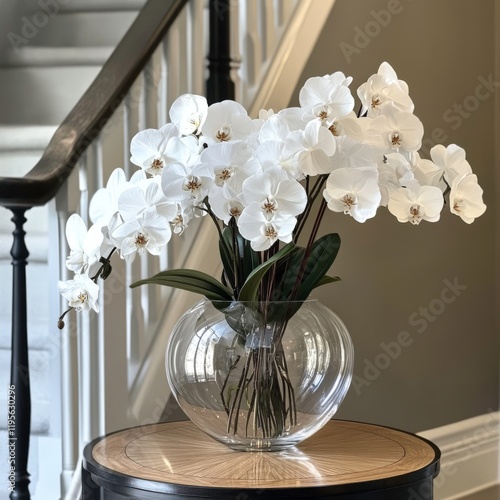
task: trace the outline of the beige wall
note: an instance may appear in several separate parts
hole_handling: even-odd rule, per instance
[[[447,136],[443,144],[456,143],[465,148],[470,162],[484,188],[487,213],[470,226],[446,211],[438,224],[423,223],[417,227],[399,223],[383,208],[374,220],[361,224],[343,215],[329,213],[323,232],[339,231],[344,243],[331,273],[341,275],[343,281],[318,291],[317,296],[339,313],[348,326],[354,341],[356,354],[355,381],[337,417],[375,422],[417,431],[435,427],[498,409],[499,377],[498,334],[495,327],[495,293],[494,142],[498,134],[494,129],[495,89],[484,91],[482,102],[473,97],[479,82],[494,78],[494,0],[338,0],[302,77],[296,92],[308,77],[341,70],[354,77],[353,92],[386,60],[392,64],[400,77],[409,83],[416,114],[424,124],[427,139],[432,140],[432,131],[439,129]],[[373,12],[393,10],[390,20],[376,21]],[[441,298],[447,281],[467,288],[444,292],[448,305]],[[474,110],[461,117],[455,105],[465,105]],[[382,343],[393,345],[393,360],[385,354]],[[399,354],[394,344],[399,335],[406,343]],[[363,40],[355,34],[365,32],[366,26],[371,36]]]

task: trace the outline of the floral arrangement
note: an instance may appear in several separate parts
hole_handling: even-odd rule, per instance
[[[227,384],[239,360],[231,367],[220,387],[220,397],[228,417],[227,430],[236,436],[243,403],[248,400],[248,422],[252,421],[252,435],[267,438],[283,435],[297,423],[296,403],[281,342],[288,322],[314,288],[340,279],[327,275],[341,245],[338,233],[316,237],[326,210],[342,213],[361,223],[375,216],[382,205],[402,223],[437,222],[446,200],[450,211],[469,224],[484,213],[483,193],[461,147],[454,145],[432,147],[429,160],[419,156],[424,131],[421,121],[413,114],[414,106],[405,84],[388,63],[382,63],[377,72],[356,90],[362,106],[356,116],[354,98],[349,87],[353,79],[340,72],[307,80],[299,95],[300,107],[263,111],[253,120],[239,103],[227,100],[208,106],[205,97],[183,94],[173,103],[169,114],[171,122],[158,129],[141,130],[131,141],[131,162],[140,167],[128,181],[122,168],[114,170],[105,187],[95,192],[88,211],[93,224],[88,230],[80,215],[72,215],[67,222],[66,233],[70,251],[66,266],[76,274],[73,279],[59,283],[60,292],[70,304],[58,321],[62,329],[64,316],[71,310],[99,310],[99,278],[106,279],[111,271],[110,257],[116,252],[127,261],[147,252],[157,256],[173,236],[182,234],[194,218],[209,216],[219,236],[219,249],[223,270],[220,280],[196,270],[170,269],[132,285],[161,284],[202,294],[220,310],[248,352],[236,391]],[[253,330],[234,304],[243,301],[250,303],[251,323],[271,322],[273,346],[253,348]],[[303,235],[308,217],[314,217],[308,236]]]
[[[338,280],[326,275],[340,247],[339,235],[331,234],[315,239],[326,209],[353,217],[358,223],[374,217],[382,205],[402,223],[438,222],[447,196],[449,210],[470,224],[485,211],[481,189],[461,147],[436,145],[430,151],[430,159],[421,158],[418,152],[422,144],[423,124],[413,113],[414,107],[405,82],[399,79],[391,66],[384,61],[376,73],[356,90],[362,105],[357,116],[354,112],[354,98],[349,87],[353,79],[340,72],[308,79],[300,92],[300,107],[262,112],[253,120],[239,103],[228,100],[208,106],[205,97],[183,94],[173,103],[169,114],[171,122],[158,129],[140,131],[131,141],[131,162],[141,168],[128,180],[120,168],[112,173],[105,187],[96,192],[90,203],[90,218],[93,224],[88,231],[82,219],[76,213],[68,219],[66,234],[71,251],[66,266],[75,273],[74,279],[59,284],[61,293],[70,303],[61,320],[70,309],[98,311],[98,277],[105,279],[111,271],[110,258],[115,251],[127,262],[146,252],[158,255],[174,234],[181,235],[195,217],[210,216],[219,234],[219,247],[223,268],[221,281],[195,270],[168,270],[136,284],[157,283],[201,293],[211,300],[234,301],[304,300],[315,287]],[[297,244],[317,199],[319,205],[311,231],[304,246]]]

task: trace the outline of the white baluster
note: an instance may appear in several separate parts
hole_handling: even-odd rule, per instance
[[[174,100],[181,94],[189,92],[189,85],[191,68],[189,62],[190,57],[189,56],[190,45],[189,41],[188,18],[188,13],[189,9],[187,5],[181,11],[174,24],[177,31],[179,43],[177,52],[179,57],[178,65],[177,66],[179,86],[178,93],[172,96]]]
[[[145,333],[145,325],[149,324],[149,299],[147,287],[139,287],[138,293],[133,295],[136,297],[139,296],[140,303],[134,302],[133,309],[140,308],[142,315],[142,322],[137,325],[138,329],[135,333],[137,336],[137,351],[135,354],[139,363],[144,350],[143,348]],[[147,127],[147,121],[148,117],[147,108],[147,90],[146,77],[144,72],[142,72],[140,81],[141,83],[141,92],[138,104],[138,130],[145,130]],[[143,278],[145,274],[144,269],[143,258],[136,257],[132,265],[132,277],[133,281]]]
[[[240,71],[242,60],[240,45],[240,33],[241,29],[239,19],[240,21],[240,11],[239,2],[230,2],[229,8],[230,22],[230,58],[231,60],[230,67],[231,65],[230,76],[235,86],[235,100],[238,102],[242,102],[243,94],[243,87],[242,89],[243,82],[240,76]]]
[[[145,107],[144,122],[145,128],[156,128],[159,120],[158,115],[159,111],[158,106],[158,101],[159,83],[161,76],[161,67],[159,58],[160,54],[156,51],[148,62],[143,72],[144,96],[144,103]]]
[[[283,25],[284,24],[284,20],[283,1],[285,0],[273,0],[273,7],[275,14],[275,27],[276,29]]]
[[[263,54],[263,61],[267,62],[272,55],[276,45],[277,30],[276,28],[275,11],[272,3],[266,0],[260,0],[259,6],[261,10],[263,18],[261,22],[263,32],[263,37],[265,41],[262,52]]]
[[[168,90],[167,97],[167,109],[169,109],[175,98],[181,94],[181,88],[185,88],[185,80],[182,82],[182,75],[178,74],[177,72],[182,64],[181,62],[179,50],[180,40],[180,36],[178,24],[174,23],[166,38],[164,46],[166,63],[167,63],[167,86]]]
[[[98,315],[94,315],[98,320],[98,363],[99,385],[97,393],[99,398],[101,434],[111,432],[130,425],[128,418],[129,396],[127,352],[127,290],[126,271],[122,262],[118,262],[113,268],[111,275],[105,280],[100,280],[100,310]]]
[[[85,165],[85,161],[80,161],[78,167],[78,172],[79,198],[79,213],[86,225],[88,225],[88,207],[89,203],[88,182],[88,174]]]
[[[205,83],[205,60],[204,37],[204,0],[191,0],[186,9],[188,30],[186,32],[188,37],[187,40],[188,45],[187,52],[187,65],[189,73],[186,92],[200,95],[204,95]]]
[[[100,354],[99,337],[104,334],[99,328],[99,318],[92,312],[83,312],[77,316],[78,332],[79,365],[80,409],[80,439],[82,447],[105,430],[103,426],[105,406],[102,406],[103,394],[103,367],[100,362]],[[88,148],[83,159],[79,164],[80,213],[88,227],[89,223],[88,211],[90,199],[95,191],[102,186],[102,144],[99,137]]]
[[[243,35],[242,46],[243,61],[244,63],[242,69],[243,77],[248,87],[253,87],[260,77],[260,73],[262,61],[261,53],[261,45],[259,33],[258,3],[254,0],[243,0],[243,7],[240,12],[240,16],[244,24],[246,23],[245,29],[242,34]]]
[[[160,76],[158,86],[158,120],[157,127],[159,128],[166,124],[169,121],[168,116],[168,103],[167,99],[168,89],[168,79],[167,56],[165,42],[162,42],[159,47],[159,54]]]
[[[79,454],[78,423],[79,416],[77,382],[78,378],[77,331],[74,313],[70,313],[64,318],[65,328],[60,332],[61,386],[61,434],[62,456],[61,487],[61,496],[63,497],[70,487],[71,481],[77,462]],[[68,281],[72,276],[66,266],[66,257],[69,253],[69,248],[66,241],[65,233],[66,223],[70,213],[77,207],[69,206],[69,200],[76,200],[74,194],[77,175],[75,170],[63,187],[58,191],[55,201],[57,217],[57,227],[59,247],[59,280]],[[61,297],[59,301],[59,309],[61,313],[67,309],[68,305],[67,300]]]
[[[140,360],[141,346],[141,340],[144,336],[144,326],[145,322],[144,313],[141,302],[141,290],[130,289],[128,285],[141,278],[140,264],[137,259],[132,263],[125,263],[125,291],[126,336],[127,340],[126,357],[128,361],[128,382],[133,379]],[[135,166],[130,165],[130,140],[138,131],[145,128],[144,76],[141,74],[125,99],[124,106],[124,162],[126,166],[126,174],[128,180],[132,172],[136,170]]]

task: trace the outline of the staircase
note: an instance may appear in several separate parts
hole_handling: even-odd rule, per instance
[[[32,405],[32,432],[28,470],[31,474],[30,491],[34,500],[55,500],[60,496],[59,484],[62,469],[63,491],[70,491],[68,498],[76,498],[77,482],[71,480],[76,465],[69,456],[96,434],[159,419],[165,406],[164,347],[172,324],[185,307],[184,299],[171,298],[168,315],[158,315],[159,330],[147,331],[138,323],[157,312],[152,297],[135,295],[134,310],[147,312],[124,319],[112,316],[130,309],[131,297],[120,281],[122,292],[114,292],[109,314],[100,314],[101,320],[78,326],[78,345],[55,328],[60,306],[56,288],[60,267],[59,240],[64,237],[57,224],[78,207],[85,213],[87,196],[91,196],[102,180],[103,174],[119,165],[128,168],[128,142],[137,129],[165,124],[167,104],[183,92],[203,93],[203,65],[207,40],[197,26],[188,23],[203,17],[204,0],[191,0],[189,14],[185,9],[131,90],[112,121],[116,121],[112,132],[92,143],[83,159],[57,197],[45,206],[27,211],[26,238],[30,256],[27,270],[29,335]],[[0,56],[0,176],[22,176],[36,164],[56,129],[95,77],[146,0],[16,0],[16,7],[0,20],[10,37]],[[298,79],[334,2],[329,0],[239,0],[231,4],[233,79],[236,83],[236,97],[255,117],[261,107],[278,109],[287,106]],[[0,206],[0,385],[8,388],[10,359],[11,231],[10,212]],[[183,247],[174,245],[168,259],[180,259],[174,264],[197,268],[206,257],[203,251],[190,251],[188,240]],[[0,477],[6,477],[6,392],[0,389]],[[127,280],[135,273],[152,274],[155,265],[136,263],[134,269],[127,269]],[[130,337],[130,324],[120,330],[128,321],[136,327],[134,339]],[[7,498],[4,483],[0,481],[0,498]],[[69,441],[71,450],[61,454],[61,446]],[[105,328],[107,333],[101,345],[96,343]],[[63,212],[55,205],[65,198]],[[207,241],[212,236],[209,231],[200,235]],[[188,64],[196,59],[198,71]],[[188,49],[196,53],[184,57]],[[61,406],[66,408],[61,420]],[[64,341],[73,343],[69,349]]]
[[[0,61],[0,176],[20,177],[27,173],[39,160],[56,129],[93,80],[144,4],[144,0],[38,0],[15,1],[16,9],[8,10],[15,3],[0,1],[1,23],[8,38],[1,48]],[[55,281],[53,277],[58,275],[57,264],[50,258],[49,225],[53,223],[54,207],[49,205],[29,210],[25,228],[30,256],[27,270],[29,335],[32,404],[30,464],[32,498],[39,500],[58,499],[61,466],[60,357],[60,342],[55,320],[58,315],[54,309]],[[7,437],[6,432],[7,396],[10,374],[11,318],[11,265],[12,225],[10,212],[0,206],[0,388],[0,428],[0,498],[8,498],[5,480],[7,473]]]

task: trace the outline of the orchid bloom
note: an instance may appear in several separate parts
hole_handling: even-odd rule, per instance
[[[381,194],[377,181],[377,173],[373,171],[342,168],[331,173],[327,180],[326,187],[323,194],[329,209],[335,212],[342,212],[353,217],[357,222],[364,222],[368,219],[374,217],[379,206],[381,198]]]
[[[367,113],[367,117],[375,117],[385,112],[386,105],[391,104],[401,111],[412,113],[414,109],[413,103],[408,94],[408,85],[403,81],[398,79],[397,75],[393,68],[386,62],[380,65],[377,73],[369,78],[367,82],[363,84],[359,87],[357,92],[362,104],[362,114]]]
[[[269,249],[278,240],[288,244],[292,239],[292,234],[297,221],[295,217],[289,217],[281,218],[277,217],[270,220],[266,217],[265,213],[258,202],[253,202],[244,209],[238,220],[238,227],[240,232],[243,237],[251,242],[251,247],[256,251],[261,251]]]
[[[78,311],[88,311],[91,309],[97,312],[99,311],[98,300],[99,290],[99,286],[85,274],[76,274],[73,280],[64,281],[59,281],[59,289],[61,294],[68,302],[69,307],[74,308]]]
[[[271,220],[275,217],[285,217],[296,216],[303,212],[307,203],[307,195],[305,190],[301,184],[297,181],[289,178],[283,170],[278,168],[269,168],[265,172],[254,175],[246,180],[243,184],[243,194],[244,198],[249,205],[254,202],[258,203],[266,220]]]
[[[147,129],[136,134],[131,141],[131,151],[132,155],[130,161],[141,168],[147,173],[151,175],[160,175],[165,167],[174,163],[189,164],[191,159],[191,152],[189,148],[179,136],[180,134],[178,128],[172,124],[167,124],[159,130],[153,129]]]
[[[167,244],[171,237],[172,232],[169,223],[153,209],[148,211],[143,212],[137,217],[120,225],[112,232],[111,237],[116,246],[120,251],[121,257],[128,261],[132,262],[137,254],[142,255],[147,251],[154,255],[159,255],[161,248]]]
[[[414,115],[408,112],[400,111],[393,107],[388,108],[387,113],[374,118],[368,130],[368,141],[372,140],[374,144],[378,144],[381,139],[387,153],[396,152],[416,152],[421,147],[423,135],[423,126],[420,120]]]
[[[342,72],[337,72],[333,74],[320,77],[314,77],[307,80],[300,92],[299,97],[300,104],[305,113],[304,117],[307,119],[316,119],[321,124],[329,127],[334,120],[347,115],[354,109],[354,99],[348,86],[352,81],[352,77],[347,78]]]
[[[474,220],[485,212],[486,206],[483,202],[482,198],[483,192],[482,188],[478,185],[477,176],[473,174],[465,174],[455,178],[451,187],[450,198],[450,208],[451,212],[461,217],[462,220],[470,225]]]
[[[213,178],[216,185],[220,187],[227,185],[233,192],[240,193],[243,181],[257,171],[258,167],[247,163],[251,156],[244,143],[238,141],[236,142],[225,142],[214,144],[203,151],[200,158],[200,165],[203,165]]]
[[[189,94],[185,94],[180,96],[175,100],[170,108],[169,115],[172,122],[178,129],[181,135],[198,134],[206,119],[208,107],[206,97]]]
[[[103,241],[103,234],[99,225],[94,225],[87,231],[86,225],[81,217],[76,214],[72,214],[69,218],[66,225],[66,236],[70,250],[70,254],[67,259],[66,264],[67,268],[77,274],[86,273],[100,260],[100,248]]]
[[[213,104],[208,108],[206,120],[201,129],[203,137],[207,144],[211,144],[235,140],[244,140],[253,130],[252,121],[244,107],[235,101],[227,100]]]
[[[176,202],[170,200],[164,195],[159,182],[160,178],[157,176],[147,179],[142,182],[123,191],[118,200],[118,210],[124,221],[129,221],[139,216],[144,212],[152,210],[168,220],[172,219],[177,214],[177,206]]]
[[[440,189],[434,186],[412,186],[409,188],[400,188],[391,194],[388,204],[388,209],[390,213],[397,217],[398,221],[403,223],[408,222],[414,225],[418,225],[423,220],[430,222],[437,222],[440,217],[440,213],[443,207],[444,202],[442,193]]]
[[[115,213],[118,212],[118,199],[121,194],[129,185],[126,179],[125,172],[120,167],[112,172],[105,187],[98,190],[91,199],[89,207],[89,216],[93,223],[103,226],[107,226],[109,222]]]
[[[327,128],[323,127],[319,121],[311,121],[306,125],[304,130],[294,131],[290,133],[285,143],[284,150],[284,156],[296,155],[298,161],[299,167],[304,175],[314,176],[320,174],[326,174],[332,172],[331,156],[335,153],[336,147],[335,139]]]
[[[470,165],[466,159],[466,154],[463,148],[451,143],[448,147],[437,145],[432,148],[430,152],[431,157],[434,163],[440,169],[442,177],[451,188],[451,186],[456,178],[467,174],[471,174],[472,172]]]
[[[208,193],[214,182],[208,170],[204,165],[198,165],[192,169],[188,168],[180,164],[170,166],[168,173],[162,176],[162,188],[165,195],[171,201],[193,200],[195,202],[201,202]]]

